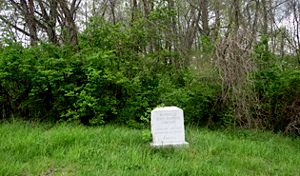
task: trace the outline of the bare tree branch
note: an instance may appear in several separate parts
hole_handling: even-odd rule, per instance
[[[2,21],[10,26],[11,26],[24,34],[30,37],[31,35],[29,33],[15,25],[8,20],[6,19],[1,15],[0,14],[0,18]]]

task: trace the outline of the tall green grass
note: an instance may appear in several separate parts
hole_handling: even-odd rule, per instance
[[[186,127],[186,140],[190,143],[189,148],[175,148],[155,149],[151,147],[148,142],[143,140],[143,134],[141,130],[120,126],[113,126],[89,127],[77,125],[56,124],[58,125],[43,124],[31,122],[16,122],[12,123],[0,123],[0,175],[131,175],[220,175],[289,175],[294,176],[300,174],[300,139],[284,137],[270,133],[255,131],[236,130],[222,131],[211,131],[207,129],[190,127]]]

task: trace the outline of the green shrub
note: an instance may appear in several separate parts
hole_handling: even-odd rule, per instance
[[[24,119],[36,119],[50,121],[66,121],[91,125],[100,125],[106,123],[122,123],[137,128],[149,125],[150,111],[159,105],[177,106],[185,110],[186,122],[205,124],[211,116],[220,114],[214,107],[214,103],[219,92],[220,88],[217,83],[211,80],[202,80],[202,75],[192,68],[182,68],[171,61],[176,58],[181,59],[178,53],[161,49],[153,53],[144,53],[140,52],[147,44],[150,34],[142,29],[146,22],[139,19],[133,23],[131,27],[125,27],[121,24],[113,25],[107,23],[103,20],[95,18],[88,29],[80,35],[79,51],[75,54],[70,46],[56,46],[42,42],[33,47],[25,48],[15,43],[0,49],[0,93],[1,118],[7,119],[13,117],[18,117]]]
[[[299,71],[292,70],[288,71],[281,72],[275,69],[272,71],[261,71],[257,79],[256,84],[256,88],[258,93],[258,97],[260,102],[260,108],[258,112],[257,117],[263,120],[263,126],[271,130],[286,132],[291,131],[297,133],[297,128],[300,127],[299,115],[300,101],[300,75]]]
[[[300,135],[298,129],[300,126],[300,115],[299,117],[300,109],[300,75],[299,71],[291,66],[290,61],[286,62],[285,58],[278,58],[272,53],[268,50],[268,37],[263,37],[261,42],[258,43],[254,48],[255,53],[258,63],[259,69],[256,73],[255,80],[255,88],[257,103],[257,105],[254,105],[253,112],[253,118],[259,123],[260,127],[265,129],[283,132],[286,134],[291,133],[295,134]]]

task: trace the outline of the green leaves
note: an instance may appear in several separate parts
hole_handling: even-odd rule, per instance
[[[139,51],[145,49],[152,34],[145,30],[146,21],[139,19],[132,23],[131,27],[126,28],[122,24],[112,25],[100,19],[95,19],[87,30],[82,33],[79,52],[74,55],[72,47],[66,46],[59,47],[42,42],[38,45],[30,48],[24,48],[19,45],[12,45],[1,49],[0,58],[0,74],[1,82],[0,91],[1,95],[0,106],[4,107],[4,118],[15,116],[25,119],[32,118],[49,121],[66,121],[74,123],[82,123],[88,125],[100,125],[110,122],[127,124],[132,127],[139,128],[149,124],[151,110],[158,105],[163,104],[178,106],[186,110],[190,121],[199,121],[202,115],[206,115],[211,111],[207,110],[211,103],[214,91],[210,90],[210,86],[202,85],[194,74],[188,70],[176,68],[174,63],[170,63],[172,58],[180,58],[178,54],[170,50],[161,49],[156,52],[143,54]],[[156,15],[163,15],[170,10],[161,8]]]

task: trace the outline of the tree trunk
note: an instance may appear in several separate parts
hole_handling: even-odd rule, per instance
[[[146,20],[147,19],[148,19],[148,17],[149,14],[152,8],[151,2],[150,4],[148,0],[143,0],[144,10]],[[153,37],[150,37],[149,42],[149,51],[147,52],[152,53],[154,52],[155,45]],[[150,33],[155,33],[155,32],[150,22],[149,21],[150,20],[147,20],[146,28],[150,31],[152,32]]]
[[[256,41],[258,29],[258,17],[259,9],[260,5],[259,0],[256,0],[255,8],[255,12],[253,24],[252,31],[252,37],[251,41],[255,43]]]
[[[214,25],[215,27],[214,32],[215,30],[214,34],[214,38],[215,42],[217,40],[219,36],[219,32],[221,24],[220,15],[220,4],[219,4],[220,2],[219,1],[215,2],[215,4],[214,11],[216,16],[215,25]]]
[[[268,32],[268,14],[266,0],[262,0],[263,10],[263,34],[265,34],[265,36]]]
[[[110,0],[111,9],[112,19],[114,26],[116,23],[115,10],[115,0]]]
[[[51,0],[50,3],[50,20],[47,26],[47,31],[49,39],[49,41],[55,44],[58,44],[58,40],[55,28],[56,28],[56,23],[58,15],[57,8],[58,8],[58,4],[56,0]]]
[[[299,27],[300,29],[299,12],[299,4],[296,3],[296,1],[293,5],[293,10],[294,20],[296,24],[295,23],[296,31],[295,29],[296,45],[296,52],[299,65],[300,65],[300,32]]]
[[[15,1],[11,0],[10,0],[16,7],[20,9],[23,14],[25,18],[25,21],[29,31],[30,43],[31,46],[35,45],[37,40],[38,40],[36,26],[34,19],[34,7],[33,0],[29,0],[28,2],[29,4],[29,8],[26,0],[20,0],[20,7]]]
[[[209,17],[208,12],[208,0],[202,0],[202,6],[201,8],[202,14],[201,18],[202,22],[203,33],[207,36],[209,36],[210,32],[209,26],[209,22],[208,17]]]
[[[66,0],[58,0],[61,9],[63,13],[64,17],[63,22],[64,20],[66,31],[67,29],[67,43],[74,47],[74,51],[76,52],[79,50],[75,47],[79,44],[78,43],[77,28],[74,19],[75,11],[76,11],[81,1],[78,2],[78,4],[76,4],[76,0],[73,0],[69,9],[68,4]]]
[[[132,22],[137,20],[138,19],[137,14],[137,0],[133,0],[132,13]]]
[[[285,55],[284,49],[285,41],[285,34],[282,33],[281,35],[280,48],[280,56],[283,58]]]
[[[193,43],[196,33],[196,26],[197,28],[201,17],[201,12],[199,11],[197,15],[196,13],[196,9],[193,7],[192,6],[191,13],[192,19],[191,23],[187,29],[186,38],[186,43],[187,41],[186,47],[189,52],[192,49]]]
[[[45,29],[48,37],[49,42],[50,42],[57,45],[59,44],[56,32],[56,23],[58,15],[57,9],[58,7],[57,1],[55,0],[49,0],[49,4],[46,4],[46,6],[49,6],[50,10],[49,10],[50,12],[48,13],[44,5],[44,2],[41,0],[36,1],[38,2],[41,9],[43,20],[44,24],[40,23],[38,23],[40,27]]]
[[[29,15],[30,13],[29,18],[30,23],[29,25],[29,29],[30,33],[34,36],[31,39],[31,44],[32,46],[35,45],[37,40],[38,40],[37,33],[36,25],[34,19],[34,5],[33,0],[29,0],[29,8],[30,12]]]
[[[234,13],[233,17],[234,15],[234,21],[235,25],[234,30],[237,31],[238,31],[240,24],[240,9],[239,0],[233,0]]]
[[[274,11],[273,11],[274,9],[272,5],[272,1],[269,1],[269,14],[270,32],[271,36],[270,34],[272,49],[273,54],[275,52],[276,44],[276,37],[274,33],[274,25],[273,21],[275,21]]]
[[[170,33],[166,34],[167,39],[166,44],[166,49],[170,51],[170,53],[175,46],[174,45],[175,41],[174,43],[174,37],[175,33],[174,33],[176,30],[176,21],[172,15],[169,19],[170,22],[168,26],[171,32],[171,35]],[[168,11],[170,12],[174,10],[174,0],[170,0],[169,2],[168,0]]]

